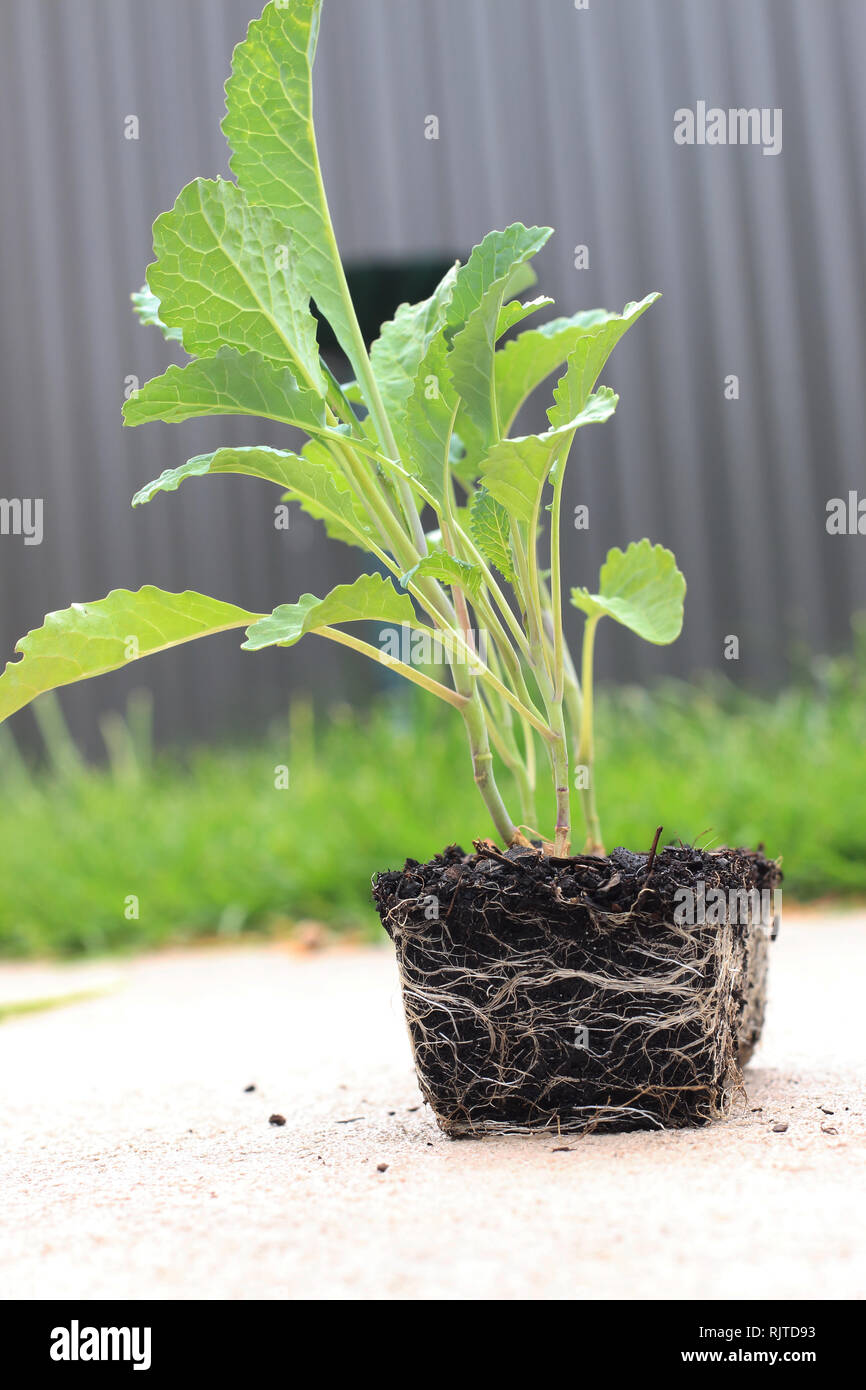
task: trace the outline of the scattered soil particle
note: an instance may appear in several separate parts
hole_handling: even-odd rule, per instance
[[[773,1125],[772,1130],[775,1133],[783,1133],[787,1131],[789,1126],[786,1121],[781,1123],[777,1123]]]
[[[387,1172],[389,1165],[386,1163],[379,1163],[377,1166],[377,1172],[382,1173]]]
[[[284,1126],[286,1123],[286,1119],[283,1115],[276,1113],[269,1115],[269,1124],[273,1126]]]

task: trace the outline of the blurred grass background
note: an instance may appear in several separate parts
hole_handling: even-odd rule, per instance
[[[401,692],[358,714],[342,704],[314,712],[309,702],[295,701],[287,717],[257,742],[154,754],[147,694],[131,699],[126,718],[113,716],[102,723],[108,759],[100,766],[86,764],[69,735],[58,702],[49,696],[37,706],[45,756],[33,762],[23,759],[6,727],[0,730],[0,956],[73,955],[150,947],[197,938],[286,931],[305,918],[375,936],[380,932],[369,900],[370,877],[376,870],[400,866],[407,855],[424,859],[454,840],[465,845],[491,833],[472,781],[461,722],[437,702]],[[788,901],[835,895],[851,899],[866,894],[866,632],[862,626],[852,655],[811,662],[795,685],[771,699],[745,693],[722,681],[661,684],[652,690],[602,689],[599,705],[598,793],[606,844],[648,849],[658,823],[664,826],[663,840],[756,846],[783,860]],[[276,789],[283,767],[289,770],[289,789]]]

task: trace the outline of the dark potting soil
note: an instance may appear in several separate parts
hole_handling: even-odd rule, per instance
[[[768,942],[773,930],[773,891],[781,882],[780,868],[761,854],[741,849],[712,851],[670,846],[653,855],[616,849],[607,857],[552,858],[532,849],[500,850],[478,841],[473,855],[453,845],[424,865],[409,859],[402,870],[378,874],[372,890],[382,921],[396,948],[405,1008],[421,1088],[444,1131],[458,1138],[488,1132],[551,1128],[559,1132],[703,1124],[725,1113],[741,1084],[741,1067],[761,1031]]]

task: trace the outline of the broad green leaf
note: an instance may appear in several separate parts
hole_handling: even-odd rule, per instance
[[[486,440],[480,429],[476,426],[461,402],[459,402],[452,445],[452,473],[468,487],[476,482],[480,473],[487,453],[493,441]]]
[[[298,281],[304,285],[329,323],[361,382],[367,375],[366,355],[342,267],[323,184],[313,124],[312,75],[322,7],[321,0],[294,0],[289,4],[268,3],[260,19],[251,22],[246,40],[235,49],[231,76],[226,86],[227,113],[222,128],[232,150],[231,169],[249,201],[266,207],[291,231]]]
[[[502,440],[488,452],[482,474],[483,485],[506,510],[510,518],[530,524],[539,504],[540,493],[569,436],[578,428],[591,423],[602,423],[614,413],[619,398],[608,388],[603,387],[590,397],[579,414],[564,425],[541,434]]]
[[[543,381],[566,362],[569,355],[589,327],[606,318],[605,310],[581,311],[574,316],[557,318],[536,328],[525,331],[497,351],[495,362],[496,390],[503,433],[507,433],[522,404]]]
[[[295,365],[300,381],[323,394],[326,386],[320,369],[315,320],[310,311],[310,295],[298,278],[298,267],[290,233],[267,208],[250,205],[239,188],[229,181],[196,179],[181,192],[172,210],[161,215],[154,224],[154,251],[157,259],[147,270],[148,285],[159,302],[160,317],[172,327],[181,330],[184,349],[192,356],[211,357],[222,347],[259,351],[266,358]]]
[[[599,592],[591,595],[585,588],[572,589],[571,602],[590,617],[605,614],[653,644],[669,644],[679,636],[682,626],[686,583],[672,552],[645,539],[629,545],[624,552],[618,548],[611,549],[601,570]]]
[[[401,582],[405,588],[411,583],[423,578],[432,578],[453,586],[458,586],[471,596],[477,595],[483,582],[483,573],[479,566],[453,556],[443,548],[436,548],[423,558],[405,574],[401,578]]]
[[[611,314],[604,310],[583,311],[572,316],[557,318],[537,328],[524,332],[497,352],[495,362],[496,388],[502,431],[507,434],[522,404],[543,381],[566,362],[581,340],[613,324],[615,328],[623,323],[631,306],[627,306],[622,315]],[[637,307],[641,312],[659,296],[651,295]],[[618,336],[640,315],[634,314]]]
[[[456,348],[457,338],[473,324],[490,335],[490,363],[494,349],[503,295],[509,287],[532,283],[526,261],[550,235],[549,229],[529,229],[517,224],[503,232],[493,232],[474,248],[465,266],[456,266],[443,283],[447,293],[429,314],[411,321],[414,330],[423,329],[425,352],[414,366],[414,375],[403,418],[399,416],[398,438],[408,471],[413,474],[439,503],[444,496],[446,454],[457,476],[471,481],[477,474],[477,462],[483,454],[487,437],[469,413],[469,407],[459,399],[452,373],[452,363],[461,361],[461,351]],[[451,428],[456,409],[462,417],[462,457],[456,458]],[[485,429],[492,429],[492,401],[488,381]],[[417,352],[418,337],[413,340],[413,359]],[[392,332],[390,347],[393,351],[397,346]],[[454,348],[449,351],[449,342],[455,333]],[[469,351],[469,339],[462,346]]]
[[[527,436],[503,440],[489,452],[482,475],[483,487],[505,510],[510,519],[530,524],[537,509],[539,497],[553,464],[555,449],[562,444],[561,437],[548,434]]]
[[[506,296],[512,299],[535,280],[535,276],[527,264],[552,236],[552,229],[545,227],[527,227],[521,223],[514,223],[503,231],[492,230],[472,250],[466,263],[458,267],[447,313],[447,324],[450,337],[466,325],[490,290],[501,290],[500,307]]]
[[[140,291],[132,293],[130,297],[137,317],[142,325],[158,327],[166,340],[182,342],[182,332],[178,329],[168,327],[160,317],[160,306],[159,301],[146,284]]]
[[[414,387],[407,406],[408,447],[405,462],[407,470],[420,481],[438,504],[442,502],[452,458],[451,445],[451,425],[457,403],[449,370],[446,343],[442,334],[437,334],[431,342],[418,370]]]
[[[504,302],[515,298],[528,289],[536,285],[538,281],[538,275],[530,262],[526,261],[515,266],[507,280],[504,292]]]
[[[610,314],[589,329],[577,342],[567,358],[567,370],[554,391],[555,404],[547,413],[552,427],[563,426],[582,411],[608,358],[619,340],[660,295],[654,292],[638,303],[627,303],[621,315]]]
[[[458,268],[455,264],[447,273],[433,294],[425,301],[415,304],[401,304],[393,319],[382,325],[380,336],[372,345],[371,359],[381,395],[402,454],[408,445],[407,428],[407,409],[409,399],[413,392],[420,367],[434,336],[444,325],[446,310],[452,294]]]
[[[515,300],[504,304],[499,314],[496,329],[496,338],[498,342],[509,330],[543,308],[551,307],[554,302],[551,298],[543,295],[530,301],[522,302]]]
[[[304,634],[345,622],[378,621],[399,625],[416,622],[414,607],[408,594],[398,592],[390,581],[377,574],[364,574],[351,584],[339,585],[322,600],[311,594],[302,595],[297,603],[279,606],[272,614],[257,621],[249,628],[244,648],[248,650],[258,650],[271,645],[293,646]]]
[[[66,610],[48,614],[42,627],[31,632],[16,645],[22,659],[9,663],[0,679],[0,722],[44,692],[127,666],[133,660],[200,637],[256,622],[258,615],[194,592],[169,593],[148,585],[136,592],[116,590],[103,599],[92,603],[76,604]]]
[[[313,440],[300,454],[263,447],[222,448],[212,453],[194,457],[180,467],[167,470],[133,497],[133,507],[147,503],[158,493],[175,491],[184,480],[191,477],[234,474],[261,478],[283,488],[288,499],[297,500],[309,514],[324,522],[329,533],[335,538],[365,548],[365,538],[375,539],[374,530],[355,499],[347,482],[338,471],[326,445]]]
[[[515,578],[510,542],[510,524],[508,514],[504,506],[489,493],[486,488],[479,487],[471,495],[468,510],[468,520],[469,534],[482,555],[510,582]]]
[[[448,329],[451,335],[451,349],[448,362],[455,388],[464,403],[465,410],[485,441],[498,440],[500,432],[495,392],[494,363],[498,327],[506,289],[514,268],[527,261],[539,251],[551,234],[550,228],[528,228],[517,222],[503,232],[491,232],[472,252],[466,264],[458,270],[448,313]]]
[[[197,359],[183,366],[171,365],[164,374],[146,383],[125,402],[123,412],[125,423],[132,427],[157,420],[174,423],[210,415],[250,415],[292,425],[309,432],[324,429],[324,404],[318,393],[300,387],[291,368],[265,360],[259,353],[241,353],[232,348],[222,348],[214,357]]]

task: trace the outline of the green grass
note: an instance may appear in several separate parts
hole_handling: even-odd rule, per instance
[[[101,997],[107,992],[103,989],[92,989],[65,995],[50,996],[45,998],[30,999],[8,1004],[0,1004],[0,1024],[11,1018],[60,1009],[67,1006]]]
[[[0,745],[0,955],[95,953],[282,928],[303,917],[377,933],[369,898],[369,878],[378,869],[399,866],[407,855],[423,859],[453,840],[465,844],[490,832],[469,772],[461,723],[450,711],[423,697],[386,701],[357,716],[343,707],[323,711],[314,728],[309,706],[298,702],[284,723],[255,744],[151,755],[145,700],[104,726],[110,761],[101,767],[85,766],[66,732],[56,702],[41,702],[39,716],[47,752],[43,767],[32,769],[19,757],[8,733]],[[665,684],[649,693],[626,689],[602,692],[599,714],[598,800],[607,844],[648,849],[657,825],[664,824],[664,839],[766,846],[768,854],[783,856],[789,898],[866,895],[866,661],[860,656],[821,665],[808,682],[770,701],[742,694],[725,685]],[[275,789],[276,768],[290,767],[290,789]],[[131,897],[138,898],[138,919],[128,916]]]

